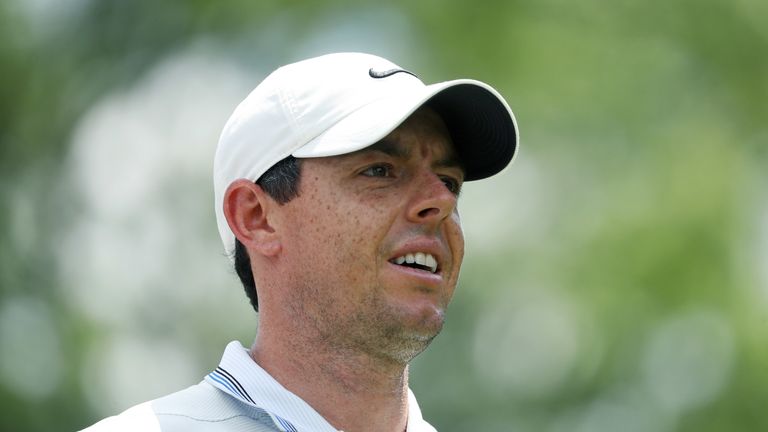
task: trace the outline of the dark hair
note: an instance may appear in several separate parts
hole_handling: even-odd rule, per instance
[[[293,156],[289,156],[274,165],[263,174],[256,182],[268,195],[281,205],[298,196],[301,167],[300,161]],[[244,246],[239,240],[235,239],[234,268],[242,283],[246,294],[254,310],[258,312],[258,298],[248,252]]]

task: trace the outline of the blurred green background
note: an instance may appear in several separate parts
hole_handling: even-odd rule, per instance
[[[411,383],[426,417],[441,431],[651,432],[768,431],[768,4],[763,0],[641,0],[383,1],[192,1],[6,0],[0,3],[0,418],[0,431],[74,431],[134,404],[196,383],[216,364],[228,340],[252,341],[256,320],[221,249],[212,210],[211,162],[218,134],[233,107],[270,71],[281,64],[334,51],[367,51],[387,57],[431,82],[469,76],[491,83],[505,95],[521,124],[522,150],[512,167],[490,181],[467,185],[460,204],[468,245],[462,278],[443,333],[413,365]]]

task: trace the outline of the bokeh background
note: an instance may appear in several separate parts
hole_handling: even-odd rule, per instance
[[[521,123],[522,151],[512,167],[492,180],[466,186],[460,205],[468,244],[462,279],[444,332],[412,366],[412,386],[428,419],[441,431],[650,432],[768,431],[768,3],[763,0],[690,0],[332,1],[191,1],[3,0],[0,11],[0,431],[76,430],[139,402],[194,384],[216,365],[226,342],[237,338],[249,346],[257,322],[219,245],[212,208],[211,162],[218,134],[233,107],[270,71],[281,64],[334,51],[365,51],[382,55],[419,74],[427,83],[468,76],[491,83],[506,96]]]

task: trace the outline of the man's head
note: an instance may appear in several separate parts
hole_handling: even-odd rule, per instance
[[[455,287],[463,253],[463,240],[455,203],[462,181],[489,177],[504,168],[512,159],[517,145],[517,130],[511,111],[496,91],[481,82],[462,80],[425,86],[414,75],[381,58],[364,54],[333,54],[286,66],[273,73],[237,108],[222,133],[214,169],[217,219],[225,248],[232,252],[235,236],[238,240],[236,264],[243,281],[254,275],[264,316],[267,308],[298,319],[303,330],[324,338],[339,349],[369,349],[371,353],[406,362],[426,345],[442,326],[443,314]],[[256,308],[255,291],[248,294]]]
[[[513,114],[504,100],[494,89],[482,82],[464,79],[425,85],[415,76],[387,60],[373,55],[356,53],[339,53],[318,57],[281,67],[271,74],[236,108],[222,131],[214,162],[215,209],[220,236],[228,253],[233,253],[235,239],[223,213],[223,200],[226,189],[235,180],[244,178],[255,181],[277,162],[291,155],[298,158],[321,157],[345,154],[370,146],[392,131],[420,106],[428,104],[441,116],[448,129],[467,170],[466,180],[477,180],[496,174],[509,164],[517,147],[517,129]]]

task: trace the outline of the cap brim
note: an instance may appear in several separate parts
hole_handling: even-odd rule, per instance
[[[493,88],[481,82],[473,80],[455,80],[424,86],[421,92],[411,90],[406,94],[393,94],[365,106],[349,115],[294,152],[293,156],[300,158],[334,156],[359,150],[378,142],[396,128],[421,106],[430,106],[443,118],[465,169],[465,181],[476,180],[497,174],[510,163],[516,153],[518,138],[517,125],[513,114],[506,102]]]

